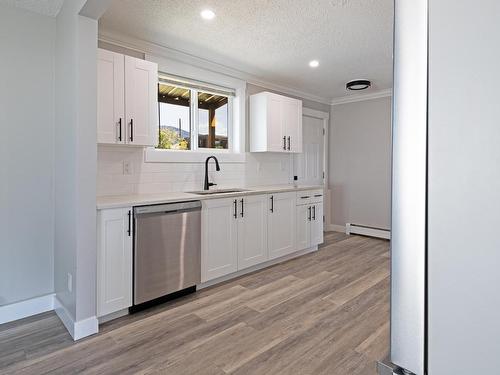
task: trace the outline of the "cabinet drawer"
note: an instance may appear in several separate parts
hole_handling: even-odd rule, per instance
[[[324,193],[323,190],[309,190],[305,191],[300,191],[296,193],[296,203],[297,205],[301,205],[315,203],[319,203],[323,201],[323,197]]]

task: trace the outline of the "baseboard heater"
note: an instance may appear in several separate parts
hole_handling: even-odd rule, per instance
[[[391,235],[390,230],[374,227],[351,223],[346,223],[346,234],[348,235],[352,234],[356,234],[373,237],[381,238],[386,239],[390,239]]]

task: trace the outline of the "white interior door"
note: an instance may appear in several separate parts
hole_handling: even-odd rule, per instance
[[[297,175],[300,184],[315,185],[322,185],[324,182],[323,174],[324,170],[324,140],[323,127],[324,121],[321,119],[304,115],[302,128],[303,134],[303,152],[295,155],[294,170],[294,175]]]

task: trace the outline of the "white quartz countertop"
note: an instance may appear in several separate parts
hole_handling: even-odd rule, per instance
[[[160,194],[139,194],[129,195],[105,196],[97,198],[97,209],[103,209],[129,207],[156,204],[212,199],[261,194],[265,194],[282,192],[303,191],[308,190],[323,189],[323,185],[306,185],[294,187],[293,185],[275,185],[273,186],[244,187],[245,191],[237,192],[203,195],[199,195],[186,192],[168,192]]]

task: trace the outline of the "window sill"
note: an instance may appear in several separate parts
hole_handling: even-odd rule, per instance
[[[145,162],[150,163],[204,163],[207,157],[215,155],[220,163],[245,163],[246,157],[245,153],[235,153],[225,150],[214,149],[214,150],[185,151],[177,150],[161,150],[151,147],[145,149],[144,154]]]

